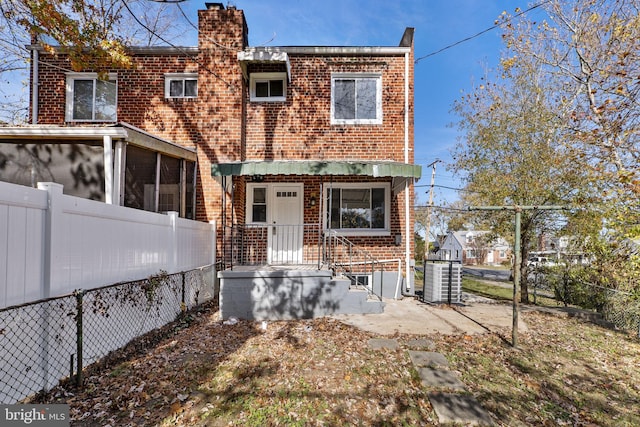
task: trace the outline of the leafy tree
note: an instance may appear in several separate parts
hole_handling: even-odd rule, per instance
[[[184,20],[178,16],[178,10],[169,5],[145,1],[92,0],[0,0],[0,77],[11,84],[11,90],[0,92],[1,120],[12,123],[25,121],[26,117],[29,54],[23,47],[37,41],[48,52],[54,53],[59,51],[68,55],[71,70],[76,71],[89,68],[99,72],[114,68],[128,68],[132,66],[127,47],[133,45],[148,46],[168,42],[184,34]],[[18,87],[21,83],[22,92]]]
[[[579,213],[571,225],[574,233],[584,235],[583,246],[589,252],[591,261],[585,274],[589,283],[628,292],[638,300],[637,292],[640,287],[640,259],[637,249],[640,233],[640,7],[636,0],[581,0],[570,3],[554,0],[546,7],[551,20],[538,23],[526,19],[514,25],[506,25],[505,41],[515,61],[523,57],[535,59],[546,79],[552,82],[553,96],[550,100],[551,107],[563,121],[562,142],[576,153],[575,160],[591,174],[590,184],[594,189],[591,199],[579,200],[587,212]],[[604,218],[604,222],[593,220],[599,217]]]
[[[567,205],[583,208],[562,215],[543,211],[524,211],[522,215],[522,277],[526,279],[526,255],[534,236],[548,230],[582,236],[584,241],[597,242],[605,229],[622,239],[640,236],[639,104],[640,70],[640,17],[637,2],[630,0],[579,0],[571,3],[552,0],[544,4],[549,18],[538,23],[521,14],[518,21],[505,13],[498,21],[504,29],[505,53],[498,73],[485,81],[455,104],[454,109],[460,117],[459,125],[467,139],[454,149],[455,169],[467,172],[467,189],[475,192],[465,197],[467,203],[475,205]],[[506,236],[513,223],[512,213],[502,215],[485,215],[494,230]],[[527,281],[523,279],[522,300],[527,301]]]
[[[415,244],[414,259],[418,264],[422,264],[423,260],[423,255],[425,251],[425,239],[418,232],[414,232],[414,242]]]
[[[551,89],[539,70],[537,63],[534,59],[530,61],[521,60],[516,64],[504,60],[500,74],[493,83],[487,78],[469,94],[464,96],[454,104],[454,110],[460,118],[458,125],[465,137],[453,150],[454,168],[458,173],[464,171],[467,178],[464,200],[469,206],[489,205],[493,206],[516,205],[561,205],[572,204],[578,197],[589,197],[589,177],[575,161],[576,154],[571,147],[560,143],[562,122],[549,105],[548,98]],[[558,215],[547,211],[523,211],[520,236],[522,259],[520,266],[522,280],[521,297],[523,302],[528,302],[527,265],[527,254],[537,235],[549,228],[559,228]],[[497,234],[513,239],[514,220],[512,212],[497,212],[477,212],[474,222],[486,225]]]
[[[548,103],[562,121],[560,142],[577,153],[575,159],[594,176],[591,184],[598,185],[601,196],[598,204],[593,204],[589,208],[600,210],[608,221],[607,226],[618,231],[622,237],[640,237],[640,6],[636,0],[580,0],[572,2],[553,0],[545,5],[550,18],[541,22],[525,19],[513,24],[505,13],[502,18],[505,30],[504,39],[510,53],[509,62],[516,64],[524,60],[535,61],[553,91]]]

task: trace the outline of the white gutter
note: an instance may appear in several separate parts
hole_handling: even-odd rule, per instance
[[[413,236],[411,224],[409,223],[410,219],[409,181],[407,178],[405,181],[405,236],[405,267],[406,289],[408,293],[411,289],[410,244],[410,240]],[[408,80],[409,76],[409,52],[405,52],[405,76],[404,80],[405,86],[405,100],[404,125],[405,129],[404,144],[404,157],[405,163],[409,163],[409,88],[409,84]]]
[[[0,127],[0,137],[3,139],[44,139],[48,138],[63,139],[99,139],[100,137],[109,136],[115,139],[125,139],[129,136],[126,130],[118,127],[102,127],[98,128],[80,127],[63,127],[55,125],[40,125],[32,126],[30,125],[26,127]]]
[[[273,54],[284,52],[290,54],[302,54],[306,55],[310,54],[323,55],[396,55],[407,54],[412,49],[408,47],[384,46],[319,46],[280,46],[278,47],[248,47],[243,51],[249,54],[258,54],[262,52]]]
[[[38,124],[38,100],[39,96],[38,92],[39,80],[39,52],[36,48],[31,52],[33,53],[32,82],[32,102],[31,100],[32,108],[32,124]]]

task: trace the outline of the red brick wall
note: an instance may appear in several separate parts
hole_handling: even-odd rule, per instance
[[[404,55],[379,57],[361,56],[314,56],[289,54],[291,66],[291,82],[287,85],[287,102],[251,102],[247,104],[247,160],[339,159],[386,160],[404,161]],[[331,125],[331,75],[340,72],[373,72],[382,74],[383,123],[368,125]],[[273,71],[268,67],[252,66],[249,71],[258,72]]]
[[[200,31],[199,53],[195,55],[178,50],[171,54],[134,54],[134,67],[129,70],[110,70],[117,74],[118,85],[117,120],[129,123],[155,135],[198,150],[198,163],[197,220],[221,220],[220,203],[222,199],[220,185],[211,176],[211,164],[242,159],[244,119],[244,83],[236,54],[246,46],[246,25],[242,12],[234,9],[221,10],[204,10],[199,12],[202,27]],[[87,122],[65,123],[66,81],[66,72],[72,69],[65,55],[53,56],[41,52],[40,59],[38,124],[87,125]],[[194,99],[165,99],[164,94],[164,73],[199,72],[198,97]]]
[[[244,219],[244,193],[241,180],[237,180],[235,205],[228,196],[226,210],[221,207],[222,193],[220,184],[211,177],[211,164],[245,160],[285,160],[308,159],[343,160],[392,160],[404,163],[405,125],[405,56],[401,54],[379,56],[290,54],[292,81],[287,85],[287,102],[249,103],[248,84],[243,78],[236,54],[247,45],[247,28],[242,11],[233,9],[199,11],[200,33],[197,56],[178,51],[164,55],[135,54],[133,70],[115,70],[118,77],[118,121],[124,121],[151,133],[189,147],[197,147],[198,154],[197,220],[221,220],[224,211],[228,222]],[[382,74],[383,123],[378,125],[330,125],[331,74],[338,72],[373,72]],[[71,68],[64,56],[55,57],[41,52],[40,61],[38,123],[65,125],[65,71]],[[409,238],[413,249],[413,234],[405,236],[405,196],[413,203],[413,185],[407,194],[403,191],[392,197],[391,233],[389,237],[359,239],[373,254],[382,258],[403,257],[404,239]],[[198,97],[194,99],[164,99],[164,73],[198,72]],[[409,57],[409,163],[413,163],[413,48]],[[305,201],[312,192],[318,193],[321,178],[287,177],[305,183]],[[282,65],[251,65],[250,71],[281,71]],[[318,205],[305,213],[305,222],[315,222],[319,216]],[[395,234],[403,234],[403,245],[395,246]],[[413,213],[409,221],[413,230]]]

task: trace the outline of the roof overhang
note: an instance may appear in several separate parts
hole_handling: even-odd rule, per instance
[[[251,63],[281,63],[285,65],[287,74],[287,78],[290,83],[291,79],[291,66],[287,52],[276,49],[264,48],[266,49],[251,49],[238,52],[237,57],[241,67],[243,75],[247,80],[248,78],[247,64]]]
[[[122,122],[117,125],[99,126],[76,126],[72,127],[48,125],[32,125],[16,127],[0,127],[0,142],[9,143],[56,143],[60,144],[86,142],[94,141],[101,144],[105,137],[110,137],[114,140],[123,140],[129,144],[159,152],[166,155],[196,162],[197,154],[195,149],[185,147],[153,135],[126,123]]]
[[[213,164],[211,170],[212,176],[230,176],[283,175],[344,176],[362,176],[377,177],[410,178],[416,180],[421,177],[421,166],[389,161],[370,162],[366,161],[270,161],[264,162],[250,161],[248,162],[241,162]]]

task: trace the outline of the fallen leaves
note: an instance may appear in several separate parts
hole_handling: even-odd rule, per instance
[[[250,322],[241,320],[225,325],[213,309],[195,315],[191,326],[168,334],[153,347],[88,374],[84,389],[78,392],[57,388],[48,397],[48,402],[69,402],[73,425],[145,426],[256,425],[435,425],[435,419],[424,388],[415,376],[406,349],[420,337],[397,334],[398,350],[371,350],[367,344],[373,335],[331,319],[272,322]],[[458,372],[470,392],[493,414],[498,425],[536,424],[541,425],[601,425],[640,424],[640,420],[633,410],[640,400],[640,345],[627,337],[572,320],[527,313],[526,318],[530,331],[522,335],[520,349],[513,350],[503,338],[509,331],[483,335],[430,335],[429,350],[441,352],[447,357],[451,370]]]

